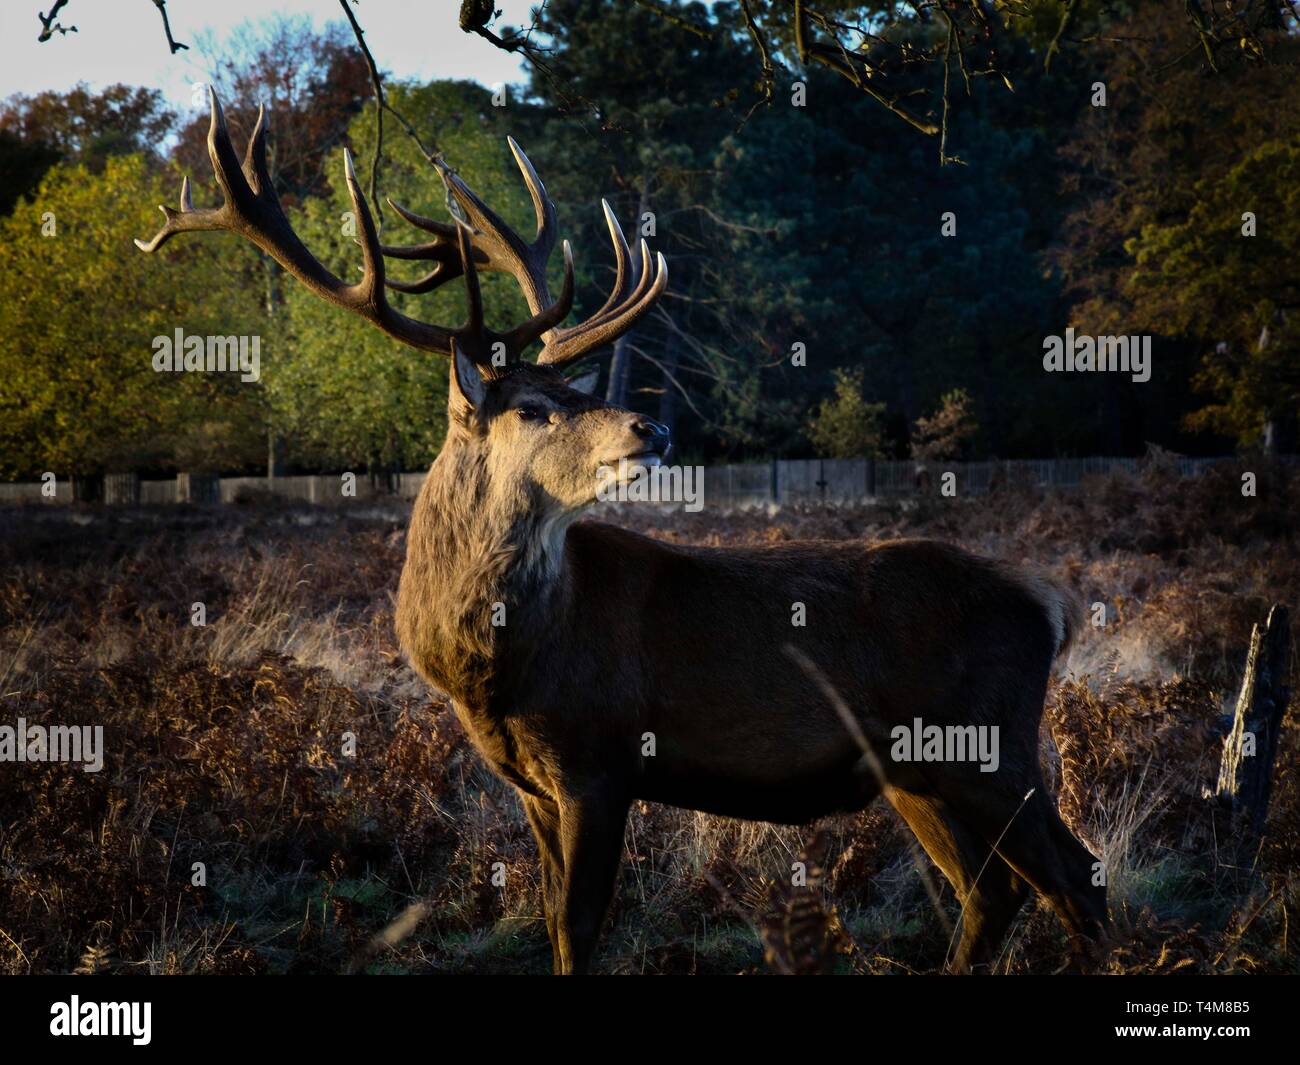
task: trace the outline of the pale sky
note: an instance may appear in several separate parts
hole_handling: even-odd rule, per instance
[[[77,26],[78,31],[37,43],[41,27],[35,12],[48,12],[52,0],[0,0],[0,99],[13,94],[68,89],[83,80],[96,90],[117,82],[162,90],[174,110],[189,107],[193,83],[204,81],[204,67],[193,43],[201,32],[209,29],[221,43],[239,23],[263,20],[272,8],[287,15],[311,17],[317,30],[330,21],[347,23],[337,0],[169,0],[168,9],[174,38],[192,47],[170,56],[160,16],[151,0],[72,0],[58,13],[61,24]],[[522,63],[480,38],[461,32],[458,25],[459,0],[363,0],[352,6],[381,70],[399,78],[468,78],[487,84],[523,81]],[[530,9],[538,0],[495,0],[503,15],[493,26],[530,24]]]

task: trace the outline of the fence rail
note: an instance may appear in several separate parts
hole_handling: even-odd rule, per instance
[[[1078,488],[1086,477],[1137,470],[1140,459],[1125,457],[1087,457],[1079,458],[930,463],[860,459],[774,460],[770,462],[716,465],[703,469],[704,505],[730,507],[819,502],[837,503],[938,492],[949,473],[957,496],[985,494],[999,488]],[[414,499],[424,481],[424,471],[375,476],[344,474],[267,477],[220,477],[204,474],[181,474],[171,479],[142,480],[134,473],[109,474],[99,478],[22,483],[0,483],[0,502],[61,503],[83,500],[113,504],[236,503],[275,499],[322,504],[394,498]],[[1227,457],[1203,458],[1176,457],[1172,460],[1181,476],[1195,476],[1215,464],[1238,461]]]

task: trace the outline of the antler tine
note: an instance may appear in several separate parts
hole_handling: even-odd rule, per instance
[[[380,245],[384,257],[402,260],[434,261],[434,267],[422,277],[409,282],[390,278],[386,281],[389,288],[409,294],[427,294],[462,273],[460,250],[456,224],[441,222],[408,210],[388,197],[388,204],[410,224],[434,234],[436,239],[426,243],[409,246]],[[483,255],[471,246],[471,252],[481,259]]]
[[[345,146],[343,151],[346,187],[361,230],[360,244],[363,255],[363,278],[353,288],[365,299],[379,309],[380,317],[387,306],[383,293],[385,269],[376,229],[365,199],[361,192],[350,150]]]
[[[469,234],[466,226],[460,224],[457,228],[458,248],[465,280],[467,305],[467,321],[463,331],[481,332],[484,325],[484,317],[480,286],[476,268],[472,258]]]
[[[624,299],[632,285],[631,253],[619,222],[607,199],[602,198],[601,204],[616,259],[616,273],[614,286],[604,303],[592,317],[593,321],[602,319]]]
[[[143,252],[152,253],[178,233],[192,231],[213,231],[227,228],[224,215],[224,208],[216,208],[196,210],[193,206],[188,175],[182,181],[179,210],[163,205],[158,205],[166,220],[164,226],[147,242],[137,238],[132,242]]]
[[[266,133],[264,104],[259,104],[258,114],[254,129],[247,146],[243,163],[243,173],[254,195],[260,195],[264,189],[270,189],[273,183],[267,166],[265,137]]]
[[[452,241],[457,240],[457,224],[442,222],[410,210],[397,203],[389,197],[385,199],[395,211],[409,223],[417,227],[433,233],[443,240]]]
[[[219,207],[197,210],[193,206],[188,178],[183,181],[179,211],[162,206],[166,223],[149,242],[135,241],[142,251],[153,252],[178,232],[225,230],[238,234],[261,249],[316,294],[363,317],[403,343],[424,350],[448,353],[452,333],[449,329],[412,319],[390,306],[384,298],[384,261],[372,218],[357,181],[350,155],[345,149],[345,177],[361,235],[364,270],[361,281],[348,285],[320,263],[296,236],[285,215],[266,165],[265,112],[262,108],[240,167],[217,94],[209,89],[211,116],[207,141],[209,154],[224,201]]]
[[[538,359],[538,363],[558,367],[572,365],[624,334],[642,317],[646,314],[666,289],[668,278],[667,264],[663,255],[657,253],[653,275],[650,270],[650,252],[643,240],[641,246],[643,263],[641,280],[634,292],[612,309],[569,329],[556,332],[547,342]]]
[[[524,179],[532,200],[537,222],[532,251],[545,263],[554,247],[558,229],[555,206],[546,193],[544,186],[527,156],[512,137],[507,137],[508,145]]]
[[[214,89],[209,86],[211,116],[207,142],[209,157],[226,205],[246,206],[253,197],[253,191],[243,173],[228,131],[223,109]],[[251,158],[253,143],[250,139],[249,152]]]
[[[605,305],[587,321],[562,332],[566,335],[575,333],[580,330],[592,328],[617,314],[626,305],[633,304],[642,299],[652,283],[654,276],[651,271],[652,258],[647,242],[642,238],[639,242],[640,261],[636,273],[629,276],[626,288],[615,298],[608,299]],[[557,340],[564,339],[562,334]]]
[[[506,139],[531,197],[537,221],[536,235],[531,245],[491,209],[443,160],[435,159],[434,164],[473,232],[472,249],[476,265],[483,270],[511,273],[519,283],[533,315],[540,313],[552,303],[544,272],[557,237],[556,211],[531,163],[513,138]],[[391,280],[388,287],[408,293],[427,293],[460,273],[455,227],[414,212],[390,200],[393,207],[408,223],[434,235],[434,240],[414,246],[383,246],[383,254],[393,259],[433,261],[436,265],[425,275],[410,282]]]
[[[555,328],[571,311],[574,295],[574,266],[571,246],[567,240],[563,242],[564,280],[560,296],[554,303],[545,307],[530,319],[510,332],[509,336],[516,350],[522,350]]]

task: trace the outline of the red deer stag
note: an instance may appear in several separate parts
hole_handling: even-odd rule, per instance
[[[552,302],[544,270],[557,236],[555,210],[524,152],[509,142],[538,216],[535,240],[525,243],[446,166],[439,171],[465,218],[450,225],[392,206],[433,239],[412,248],[381,246],[348,156],[345,178],[359,224],[364,273],[352,285],[331,274],[300,242],[286,220],[267,171],[261,115],[240,168],[215,94],[207,146],[225,202],[214,209],[194,210],[188,187],[145,252],[188,230],[229,230],[253,242],[310,289],[416,349],[451,355],[448,435],[413,507],[397,614],[400,643],[422,677],[445,693],[483,759],[517,788],[540,852],[545,917],[557,973],[587,971],[618,872],[628,806],[638,799],[734,817],[793,824],[864,807],[883,791],[952,884],[962,904],[962,934],[951,968],[988,967],[1031,886],[1047,898],[1081,953],[1106,927],[1105,888],[1094,885],[1094,858],[1061,823],[1041,780],[1037,736],[1049,671],[1076,624],[1070,597],[1043,579],[935,542],[814,542],[731,549],[677,546],[577,517],[596,499],[599,467],[659,464],[670,442],[663,426],[594,398],[561,374],[628,330],[666,290],[666,264],[641,242],[638,269],[609,206],[604,206],[617,268],[612,294],[589,320],[563,328],[573,297],[572,259],[565,243],[563,292]],[[970,759],[885,757],[918,719],[952,736],[992,729],[1000,742],[996,772]],[[390,306],[384,288],[423,294],[460,274],[468,291],[468,322],[455,330],[416,321]],[[533,317],[505,333],[485,327],[477,271],[505,271],[518,281]],[[428,275],[411,283],[386,279],[384,258],[432,262]],[[855,711],[857,737],[833,705],[836,696]],[[535,340],[543,343],[535,365],[520,358]]]

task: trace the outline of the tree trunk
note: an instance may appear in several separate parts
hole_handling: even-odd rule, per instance
[[[272,479],[284,475],[283,452],[283,442],[272,427],[268,425],[267,430],[267,478]]]
[[[268,322],[273,321],[277,316],[283,298],[280,286],[281,276],[281,269],[278,263],[268,255],[262,254],[265,284],[265,311]],[[284,475],[283,460],[283,441],[268,420],[267,431],[267,478],[272,479]]]
[[[657,420],[669,429],[670,434],[675,434],[675,423],[677,412],[677,387],[674,380],[680,359],[679,338],[674,334],[670,334],[667,341],[663,359],[662,386]]]
[[[610,365],[606,396],[606,402],[619,406],[626,406],[628,367],[631,357],[628,347],[629,336],[625,334],[616,340]]]
[[[1253,627],[1240,693],[1237,702],[1231,730],[1225,738],[1217,786],[1213,797],[1217,804],[1215,822],[1220,851],[1219,860],[1220,875],[1239,887],[1251,878],[1262,838],[1272,787],[1272,776],[1284,715],[1288,705],[1287,670],[1290,639],[1288,609],[1279,603],[1271,608],[1265,625]]]

